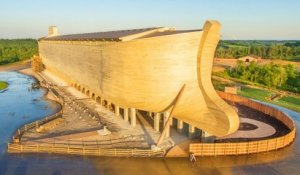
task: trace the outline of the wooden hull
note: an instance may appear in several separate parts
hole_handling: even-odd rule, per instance
[[[186,87],[175,111],[174,116],[198,128],[200,128],[214,135],[221,136],[229,134],[233,132],[237,129],[239,121],[236,112],[217,95],[211,83],[211,73],[215,48],[219,40],[219,35],[220,24],[214,21],[210,21],[205,24],[203,31],[197,31],[168,35],[144,38],[121,42],[95,42],[73,41],[39,41],[39,52],[44,64],[48,70],[64,78],[71,83],[76,83],[99,96],[119,106],[155,112],[161,112],[166,110],[171,107],[182,86],[186,83]]]

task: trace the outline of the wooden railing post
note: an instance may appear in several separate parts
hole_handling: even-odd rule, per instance
[[[70,153],[70,149],[69,140],[68,138],[68,155]]]
[[[39,125],[38,121],[34,122],[36,123],[36,128],[40,127],[39,126]]]

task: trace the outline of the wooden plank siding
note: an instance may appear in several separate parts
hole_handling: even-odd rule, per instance
[[[154,112],[163,112],[171,108],[181,88],[185,84],[186,88],[174,112],[175,117],[195,127],[217,136],[224,136],[234,132],[238,129],[239,118],[236,112],[218,96],[213,87],[211,81],[211,76],[213,61],[215,50],[220,38],[220,23],[216,21],[207,21],[201,30],[173,33],[166,35],[151,35],[124,41],[90,41],[78,40],[76,41],[39,39],[39,53],[46,70],[63,79],[70,84],[76,86],[79,90],[87,91],[91,94],[122,108],[134,108],[140,110]]]

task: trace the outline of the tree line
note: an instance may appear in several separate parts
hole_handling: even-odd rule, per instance
[[[255,55],[263,58],[272,59],[286,59],[295,57],[299,57],[300,59],[300,41],[244,41],[222,40],[224,41],[220,41],[216,50],[216,57],[221,58],[237,58],[249,55]]]
[[[15,62],[26,59],[30,58],[35,54],[36,54],[38,50],[37,47],[37,41],[33,39],[0,39],[0,65],[2,65]]]
[[[268,86],[269,87],[277,88],[287,90],[294,92],[300,92],[300,76],[297,72],[295,66],[291,64],[286,65],[276,64],[273,63],[261,65],[257,63],[253,62],[251,62],[248,64],[242,61],[238,61],[237,65],[236,67],[228,68],[223,72],[223,76],[229,76],[235,78],[252,82]]]

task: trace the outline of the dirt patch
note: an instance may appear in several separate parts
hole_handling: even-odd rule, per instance
[[[0,72],[9,71],[18,71],[24,69],[30,68],[31,64],[30,66],[30,60],[24,60],[26,61],[22,61],[10,64],[5,65],[1,65],[0,68]]]

